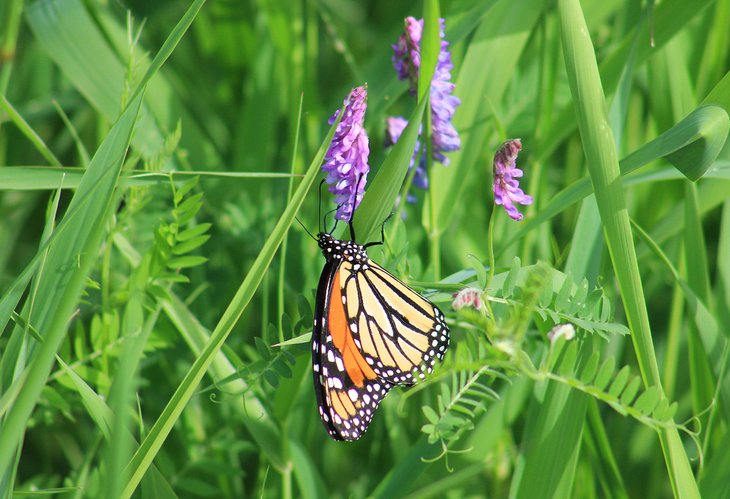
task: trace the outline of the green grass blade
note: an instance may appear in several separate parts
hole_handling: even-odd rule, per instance
[[[548,381],[541,402],[530,404],[524,442],[518,466],[512,483],[511,492],[514,497],[530,497],[537,494],[547,497],[566,497],[571,495],[584,429],[584,421],[589,401],[587,396],[564,385]],[[584,243],[571,246],[565,269],[566,274],[584,276],[592,282],[596,280],[603,247],[600,228],[600,219],[594,196],[589,196],[582,204],[574,237]],[[580,345],[579,358],[587,361],[593,350],[594,339],[589,338]],[[561,365],[570,372],[578,367],[571,365]],[[601,420],[591,420],[590,425],[599,425]],[[591,428],[597,433],[600,429]]]
[[[237,415],[259,446],[263,454],[273,463],[279,463],[283,462],[280,443],[280,431],[273,420],[266,406],[246,384],[240,377],[239,372],[234,363],[226,357],[224,353],[219,351],[213,360],[208,371],[214,382],[226,379],[231,379],[225,386],[226,390],[235,393],[243,393],[234,406]],[[165,312],[195,355],[199,356],[210,340],[210,332],[199,323],[195,316],[188,308],[181,299],[171,293],[171,300],[163,303]]]
[[[624,194],[620,180],[620,169],[613,139],[606,115],[606,104],[593,46],[579,2],[575,0],[559,0],[558,7],[566,68],[577,117],[578,125],[610,253],[630,328],[632,332],[631,336],[645,386],[660,386],[661,381],[653,345],[646,306]],[[674,493],[682,497],[699,497],[697,486],[686,454],[676,429],[660,430],[660,437]]]
[[[730,453],[721,451],[716,453],[707,463],[703,469],[700,484],[700,488],[703,497],[707,497],[727,499],[730,495],[730,490],[728,489],[727,470],[730,469]],[[718,449],[727,449],[730,444],[730,433],[726,433],[718,443]]]
[[[58,356],[57,360],[61,366],[63,371],[68,375],[80,396],[89,415],[104,436],[110,443],[109,449],[117,452],[135,442],[134,438],[127,428],[117,423],[126,419],[118,417],[120,413],[115,411],[68,365]],[[160,497],[174,497],[171,486],[155,467],[151,476],[151,484],[161,493]],[[105,481],[106,497],[117,497],[118,494],[112,494],[116,489],[115,482],[119,480],[119,476],[115,477],[108,477]],[[151,330],[154,320],[145,325]],[[106,473],[113,474],[113,468]]]
[[[38,305],[29,321],[37,330],[43,332],[44,341],[38,348],[29,364],[31,373],[25,381],[23,388],[5,420],[0,433],[0,449],[14,449],[22,439],[27,421],[37,401],[54,362],[56,353],[66,333],[68,318],[76,304],[101,242],[107,218],[114,208],[114,191],[141,101],[137,98],[122,115],[96,153],[67,211],[75,216],[68,221],[66,231],[54,240],[48,250],[43,273],[39,278],[36,298]],[[4,474],[10,464],[10,453],[4,451],[0,456],[0,474]],[[84,211],[73,209],[86,198],[90,199]]]
[[[683,225],[684,201],[680,201],[676,207],[672,208],[652,230],[651,233],[652,240],[661,245],[683,230]],[[712,210],[723,204],[727,198],[727,193],[730,188],[730,183],[726,180],[707,182],[699,185],[699,205],[700,212],[703,216]],[[643,247],[639,253],[639,260],[643,259],[650,250]]]
[[[697,80],[697,88],[701,95],[705,93],[715,81],[720,80],[727,68],[725,63],[730,47],[730,32],[727,28],[730,23],[730,2],[715,2],[713,15],[712,16],[712,24],[708,32],[699,70],[699,74]]]
[[[398,462],[397,466],[391,469],[370,496],[374,498],[383,498],[402,497],[409,492],[414,483],[430,464],[423,461],[422,457],[428,457],[439,453],[440,449],[437,444],[428,444],[426,435],[421,435],[417,441],[413,444]]]
[[[593,461],[593,464],[597,469],[599,480],[603,486],[603,490],[605,497],[614,497],[618,499],[629,498],[621,473],[620,468],[614,457],[612,446],[609,435],[604,428],[597,402],[591,399],[588,404],[588,419],[587,430],[583,438],[589,442],[595,453]]]
[[[132,100],[139,95],[150,81],[152,77],[156,75],[175,49],[185,34],[200,10],[204,5],[206,0],[194,0],[183,15],[166,39],[155,56],[130,100]]]
[[[16,49],[18,41],[24,0],[11,0],[7,2],[4,2],[4,6],[0,8],[0,61],[4,61],[0,68],[0,95],[6,95],[13,67],[13,61],[16,55]],[[0,122],[0,129],[3,123]]]
[[[722,335],[720,327],[715,318],[701,298],[695,292],[691,285],[682,278],[669,259],[654,240],[640,227],[635,226],[636,233],[665,266],[674,280],[682,289],[689,312],[689,317],[692,321],[691,325],[696,328],[704,348],[703,354],[709,361],[717,379],[721,379],[723,371],[723,352],[728,341],[726,337]],[[719,400],[727,418],[730,418],[730,378],[725,376],[719,388]]]
[[[0,191],[14,191],[23,190],[28,191],[62,189],[75,189],[79,186],[84,173],[84,169],[75,167],[61,167],[57,168],[37,166],[14,166],[0,169]],[[261,172],[208,172],[196,171],[174,172],[158,172],[127,171],[122,173],[120,187],[163,185],[169,184],[172,175],[176,182],[182,183],[185,177],[196,175],[211,179],[287,179],[299,177],[297,175]]]
[[[56,359],[71,380],[80,396],[83,403],[88,413],[102,433],[105,439],[110,439],[112,422],[114,417],[112,412],[98,393],[97,393],[67,364],[57,355]]]
[[[688,284],[701,302],[709,303],[710,291],[710,280],[708,272],[707,250],[699,210],[696,186],[690,182],[685,181],[685,198],[684,251]],[[696,325],[690,325],[687,340],[694,415],[700,415],[705,409],[711,405],[715,390],[715,385],[709,364]]]
[[[294,470],[294,474],[297,480],[301,494],[304,499],[316,499],[327,495],[326,487],[324,486],[316,468],[312,462],[310,454],[305,451],[299,442],[291,441],[289,444],[290,455]]]
[[[636,55],[636,63],[638,67],[658,50],[666,44],[693,19],[704,11],[714,0],[698,0],[690,3],[683,0],[668,0],[658,5],[654,10],[651,22],[644,23],[638,27],[639,33],[629,32],[618,46],[614,53],[610,54],[601,64],[600,73],[605,94],[612,94],[620,81],[621,74],[635,40],[639,43]],[[540,159],[547,156],[575,130],[576,124],[575,114],[572,105],[568,105],[560,111],[554,121],[550,134],[545,137],[536,148],[539,152]]]
[[[4,95],[0,95],[0,109],[4,110],[8,117],[35,147],[38,152],[51,164],[55,166],[62,166],[62,164],[42,139],[23,118],[13,106],[8,101]]]
[[[701,104],[706,105],[711,105],[709,104],[717,105],[723,108],[726,112],[730,113],[730,71],[728,71],[722,79],[711,91],[703,100]]]
[[[518,461],[510,488],[510,496],[517,498],[540,497],[566,497],[571,495],[576,464],[580,449],[580,439],[588,398],[556,383],[549,383],[545,391],[547,402],[545,406],[533,397],[523,441],[522,458]],[[562,367],[570,371],[575,367],[562,359]],[[568,434],[564,435],[558,428],[568,429]]]
[[[116,32],[103,33],[83,2],[76,0],[51,0],[32,3],[25,11],[30,28],[43,48],[80,93],[109,121],[115,120],[121,108],[127,69],[119,54],[128,57],[129,47],[124,50],[109,45],[124,28],[114,25],[105,27]],[[197,123],[175,99],[166,80],[159,75],[159,70],[183,35],[187,27],[199,10],[202,0],[196,0],[187,10],[172,33],[168,37],[144,76],[144,81],[151,80],[146,93],[148,97],[141,111],[133,143],[146,157],[153,157],[163,148],[165,133],[175,128],[178,118],[183,122],[185,131],[180,144],[188,149],[190,163],[198,165],[206,165],[220,162],[212,147],[202,153],[200,140],[204,136],[200,130]],[[170,105],[175,106],[175,113],[170,110]],[[151,79],[156,73],[158,78]]]
[[[424,21],[423,34],[420,47],[421,53],[421,65],[419,70],[418,89],[417,93],[419,100],[428,98],[440,51],[440,28],[439,19],[441,18],[438,0],[426,0],[424,3]]]
[[[716,305],[718,309],[718,317],[723,326],[726,330],[730,329],[730,261],[724,256],[730,253],[730,201],[726,201],[723,205],[717,256],[717,274],[718,276],[716,284]]]
[[[355,213],[353,221],[358,239],[360,243],[371,241],[378,233],[383,222],[391,212],[408,169],[418,137],[418,132],[428,99],[423,99],[410,117],[409,124],[378,170],[374,179],[368,187],[362,201]]]
[[[134,293],[125,306],[122,324],[122,336],[125,340],[109,395],[109,405],[113,415],[111,422],[111,431],[105,454],[106,465],[103,469],[106,476],[104,480],[103,493],[104,497],[118,497],[121,490],[123,471],[131,456],[133,441],[130,437],[129,425],[134,408],[133,404],[134,396],[138,389],[139,365],[143,357],[143,351],[148,342],[151,333],[159,318],[161,305],[159,305],[145,317],[141,293]]]

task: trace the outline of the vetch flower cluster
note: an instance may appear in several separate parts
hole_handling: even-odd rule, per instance
[[[322,168],[327,174],[326,181],[329,186],[329,191],[333,193],[338,207],[335,217],[340,220],[350,221],[354,211],[362,199],[367,178],[370,168],[368,163],[369,149],[369,138],[363,126],[366,108],[367,90],[366,86],[361,86],[352,90],[345,101],[344,115],[338,125],[330,146],[326,154]],[[337,110],[328,122],[331,126],[338,117],[340,110]]]
[[[523,219],[523,215],[515,208],[515,203],[523,205],[528,205],[533,202],[533,198],[525,194],[519,185],[519,180],[523,175],[523,171],[516,167],[516,161],[518,154],[522,147],[520,139],[512,139],[503,143],[494,156],[493,169],[493,190],[496,204],[503,206],[508,215],[515,220],[519,221]]]
[[[437,65],[430,88],[432,157],[436,161],[448,166],[449,161],[444,153],[460,149],[460,139],[451,121],[456,108],[460,104],[460,100],[452,94],[455,86],[451,81],[451,72],[453,65],[444,32],[444,20],[440,18],[440,34],[441,44]],[[423,31],[423,21],[408,16],[405,20],[405,31],[394,45],[393,64],[400,80],[408,80],[411,94],[415,95],[421,63],[420,45]],[[414,180],[414,185],[419,187],[426,188],[428,184],[424,158],[423,164],[418,166],[423,170],[415,175],[420,175],[423,181],[418,183]],[[402,125],[401,132],[407,123],[404,118],[390,118],[397,119]],[[391,122],[388,122],[388,130],[390,135]],[[419,153],[417,148],[414,157]]]

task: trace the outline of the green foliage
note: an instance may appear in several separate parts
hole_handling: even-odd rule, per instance
[[[243,380],[250,386],[257,384],[262,380],[271,388],[275,389],[280,386],[280,378],[291,378],[293,374],[293,368],[296,361],[296,355],[301,355],[303,351],[309,351],[306,347],[301,345],[297,345],[290,347],[283,347],[275,349],[266,344],[259,338],[255,338],[255,353],[249,353],[251,359],[239,369],[238,373]],[[226,383],[225,379],[218,383]],[[259,384],[259,389],[265,391]]]
[[[551,347],[546,360],[539,369],[534,366],[528,356],[522,356],[518,365],[521,371],[531,378],[537,380],[549,379],[564,384],[587,394],[608,405],[621,415],[633,417],[640,422],[657,429],[662,426],[675,426],[672,420],[678,409],[677,402],[669,403],[659,387],[653,386],[642,391],[640,377],[631,375],[631,368],[627,365],[616,372],[615,368],[616,360],[611,356],[602,362],[600,352],[594,352],[588,359],[582,369],[565,367],[557,373],[553,371],[558,360],[562,357],[564,366],[576,365],[578,345],[574,340],[567,347],[565,338],[560,338]]]
[[[535,381],[554,381],[589,395],[606,404],[622,415],[628,415],[654,429],[665,426],[676,427],[672,419],[678,408],[676,401],[670,405],[658,386],[639,392],[641,379],[630,374],[630,366],[625,366],[615,373],[613,356],[602,362],[599,352],[594,352],[582,366],[577,362],[578,342],[572,340],[566,348],[566,337],[550,338],[549,350],[537,369],[530,357],[536,354],[534,339],[526,338],[522,332],[530,328],[530,322],[535,318],[543,330],[567,322],[578,328],[578,334],[598,333],[601,338],[629,334],[625,326],[611,322],[612,310],[608,299],[600,288],[589,289],[587,281],[577,284],[568,276],[543,264],[522,268],[517,257],[508,271],[495,276],[487,292],[480,295],[488,304],[477,311],[459,309],[461,319],[474,325],[471,335],[480,330],[484,332],[458,345],[450,362],[443,367],[450,375],[450,383],[442,381],[435,407],[423,406],[422,410],[429,423],[421,427],[431,443],[440,442],[442,449],[439,458],[455,451],[448,446],[474,427],[473,420],[487,408],[487,402],[500,398],[492,386],[495,378],[507,380],[515,376],[524,375]],[[483,267],[475,261],[476,275],[480,277]],[[470,366],[481,365],[477,370]]]
[[[447,442],[454,440],[463,432],[473,429],[473,419],[486,410],[487,402],[498,399],[497,394],[485,383],[489,368],[485,367],[473,372],[464,372],[452,373],[451,383],[441,382],[440,387],[441,392],[437,397],[436,411],[429,406],[423,406],[422,410],[429,423],[422,427],[422,431],[427,434],[429,443],[440,441],[445,449]]]
[[[157,1],[7,0],[0,3],[0,471],[0,498],[50,494],[63,497],[699,497],[728,497],[730,276],[730,49],[728,0],[607,1],[537,0],[403,3]],[[353,445],[331,441],[322,427],[313,394],[310,345],[315,293],[324,258],[295,219],[312,232],[331,228],[331,195],[313,189],[334,128],[325,124],[351,88],[367,83],[371,172],[354,222],[359,242],[375,241],[397,198],[403,200],[385,227],[385,245],[369,248],[369,255],[442,308],[451,331],[451,347],[433,374],[415,387],[395,387],[376,413],[367,434]],[[427,157],[429,189],[414,188],[409,168],[415,143],[427,144],[430,132],[429,79],[438,58],[438,17],[444,17],[459,105],[452,121],[462,140],[446,168]],[[536,200],[517,224],[492,203],[490,174],[494,151],[505,139],[521,137],[521,187]],[[391,55],[405,16],[426,17],[417,96],[393,73]],[[394,147],[382,147],[386,117],[406,116],[410,124]],[[469,287],[467,306],[456,309],[453,295]]]

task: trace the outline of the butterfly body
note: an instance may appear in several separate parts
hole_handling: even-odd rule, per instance
[[[432,371],[435,361],[442,359],[449,343],[449,336],[442,312],[437,307],[404,284],[368,257],[366,247],[351,241],[338,240],[326,233],[319,233],[318,242],[326,260],[318,286],[312,342],[314,384],[321,419],[331,437],[337,440],[356,440],[365,432],[378,405],[393,386],[414,384]]]

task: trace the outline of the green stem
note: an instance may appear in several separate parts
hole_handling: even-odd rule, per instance
[[[286,259],[288,243],[288,231],[283,240],[280,251],[281,257],[278,276],[277,289],[277,320],[279,343],[285,340],[283,332],[283,324],[282,320],[285,312],[284,285],[286,270]],[[287,199],[287,205],[291,200],[294,189],[294,180],[296,172],[296,159],[298,147],[299,133],[294,133],[294,143],[293,147],[291,162],[291,176],[289,180]],[[296,131],[300,131],[303,102],[303,94],[300,94],[299,105],[299,112],[296,127]]]
[[[488,276],[484,291],[486,293],[495,275],[495,258],[493,244],[493,240],[494,222],[496,213],[495,204],[492,204],[492,210],[489,219],[487,235],[487,250],[489,269]],[[495,321],[489,299],[485,299],[484,302],[488,315],[490,321]]]
[[[440,263],[441,259],[440,254],[440,235],[437,228],[437,224],[435,208],[435,204],[433,201],[429,203],[428,202],[430,223],[431,230],[429,232],[429,248],[430,262],[433,269],[433,279],[437,281],[440,279],[441,272]]]
[[[0,95],[6,94],[12,70],[16,47],[18,38],[19,28],[22,17],[23,0],[10,0],[10,3],[4,9],[6,14],[0,26]],[[1,15],[3,9],[0,10]]]

